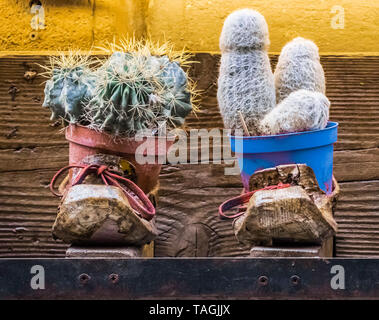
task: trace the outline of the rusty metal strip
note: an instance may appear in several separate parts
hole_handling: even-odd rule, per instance
[[[379,298],[379,259],[286,259],[216,258],[157,258],[153,259],[0,259],[0,299],[150,299],[155,298],[164,299],[203,298],[212,299],[255,299],[259,298],[292,299],[312,299]],[[46,289],[32,289],[31,281],[38,284],[33,277],[42,275],[41,267],[32,266],[42,266],[45,278],[44,285]],[[344,289],[333,289],[331,283],[341,285],[342,269],[344,273]],[[335,282],[337,274],[340,279]]]

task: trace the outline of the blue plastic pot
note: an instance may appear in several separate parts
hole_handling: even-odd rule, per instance
[[[333,145],[337,140],[337,133],[338,123],[329,121],[327,127],[321,130],[309,131],[267,136],[231,136],[231,149],[237,156],[243,184],[246,191],[249,191],[249,178],[256,171],[285,164],[306,164],[312,168],[319,184],[320,188],[328,194],[332,193],[333,153]]]

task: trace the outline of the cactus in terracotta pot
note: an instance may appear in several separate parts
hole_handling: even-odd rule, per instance
[[[268,26],[264,18],[259,12],[248,9],[242,9],[231,13],[225,20],[220,39],[220,47],[222,55],[218,83],[218,91],[217,95],[219,107],[222,115],[225,127],[233,130],[242,128],[243,124],[240,118],[241,114],[251,135],[259,135],[259,122],[275,105],[276,101],[275,94],[274,80],[267,51],[269,44]]]
[[[320,92],[325,94],[325,78],[323,69],[320,63],[318,48],[315,43],[310,40],[298,37],[285,45],[282,50],[274,73],[276,90],[277,103],[281,102],[284,99],[292,92],[301,89]]]
[[[307,131],[312,130],[322,129],[326,127],[328,120],[330,103],[327,97],[321,93],[302,89],[291,93],[270,112],[267,114],[261,122],[261,132],[266,135],[282,134],[286,133]]]

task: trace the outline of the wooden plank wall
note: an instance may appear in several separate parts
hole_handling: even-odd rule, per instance
[[[67,245],[52,239],[50,230],[55,217],[58,200],[51,195],[47,187],[50,179],[56,170],[68,163],[68,146],[61,131],[49,121],[49,112],[41,108],[43,97],[43,80],[39,75],[33,80],[25,80],[25,72],[34,69],[39,71],[35,63],[43,63],[46,58],[42,56],[10,56],[0,58],[0,257],[63,257]],[[327,94],[332,102],[331,120],[340,122],[339,139],[336,145],[334,170],[342,190],[336,215],[340,227],[336,240],[336,256],[344,257],[379,256],[379,57],[361,57],[323,56],[322,60],[327,80]],[[232,236],[231,221],[220,221],[217,216],[218,205],[224,200],[241,192],[240,176],[224,176],[224,164],[181,164],[165,166],[162,171],[158,216],[159,237],[155,244],[155,256],[231,256],[246,255],[248,248],[238,244]],[[189,128],[222,128],[222,121],[217,108],[216,92],[219,55],[197,54],[196,58],[200,63],[194,64],[191,72],[200,89],[204,90],[200,112],[186,121]],[[272,61],[275,66],[277,57],[273,56]],[[14,97],[10,92],[16,87]]]

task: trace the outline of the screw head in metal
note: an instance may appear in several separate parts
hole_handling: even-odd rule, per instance
[[[267,286],[269,281],[267,276],[261,276],[258,278],[258,282],[260,286]]]
[[[109,275],[108,279],[114,284],[118,282],[119,280],[119,275],[114,273],[113,273]]]
[[[295,286],[300,284],[300,282],[301,278],[299,276],[295,275],[292,275],[290,279],[292,284]]]
[[[82,274],[80,274],[78,278],[81,284],[86,284],[91,278],[88,274],[84,273]]]

